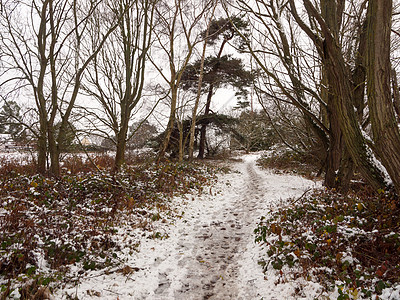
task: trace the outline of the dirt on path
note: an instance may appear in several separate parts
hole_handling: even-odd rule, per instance
[[[100,294],[102,299],[168,300],[243,299],[289,299],[294,287],[290,285],[284,288],[274,285],[274,274],[266,281],[258,262],[260,253],[259,247],[255,244],[253,232],[260,218],[287,198],[300,196],[307,189],[316,184],[298,176],[275,174],[271,171],[261,170],[256,164],[257,155],[247,155],[239,162],[232,164],[232,172],[220,175],[217,184],[199,196],[194,195],[184,199],[175,199],[172,205],[181,212],[166,223],[160,223],[157,229],[162,239],[151,239],[142,232],[121,228],[118,239],[125,240],[141,234],[139,251],[133,253],[128,251],[120,257],[124,264],[134,271],[127,274],[118,272],[94,273],[81,281],[80,285],[59,291],[59,295],[66,294],[74,294],[80,299],[97,299]],[[67,299],[62,296],[56,299]]]
[[[183,255],[176,257],[178,267],[185,271],[186,275],[180,282],[180,288],[171,291],[171,284],[174,279],[168,276],[168,272],[161,274],[159,284],[155,292],[156,299],[165,299],[173,295],[172,299],[256,299],[260,299],[260,295],[255,286],[252,286],[252,281],[241,276],[241,270],[249,266],[244,265],[243,256],[249,244],[254,245],[254,237],[253,232],[260,217],[269,207],[273,206],[291,191],[296,195],[300,190],[304,192],[304,185],[297,187],[295,182],[290,180],[290,176],[281,176],[260,170],[256,165],[256,156],[248,156],[245,160],[235,166],[240,178],[239,184],[235,179],[231,187],[224,190],[223,194],[215,197],[216,201],[223,201],[213,210],[208,209],[187,227],[179,233],[181,235],[180,242],[177,246]],[[189,235],[190,239],[186,239]]]
[[[260,205],[261,189],[260,191],[261,177],[255,172],[254,161],[246,162],[246,167],[243,177],[243,186],[238,187],[226,205],[212,213],[212,223],[204,223],[200,218],[193,229],[196,240],[186,257],[182,258],[181,267],[187,269],[187,278],[182,283],[182,288],[173,293],[176,299],[235,299],[238,295],[241,287],[238,281],[241,254],[245,251],[247,244],[253,240],[252,234],[257,217],[255,213]],[[253,295],[248,296],[256,296],[255,290]]]

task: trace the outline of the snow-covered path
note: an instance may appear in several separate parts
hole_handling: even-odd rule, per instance
[[[182,260],[182,266],[186,271],[186,277],[182,281],[182,287],[174,292],[175,299],[235,299],[240,293],[244,294],[249,298],[257,295],[255,290],[249,289],[239,279],[239,273],[241,266],[241,255],[245,250],[247,245],[252,239],[252,233],[257,216],[256,212],[262,196],[261,184],[263,179],[255,172],[254,161],[250,160],[242,167],[243,181],[234,185],[218,198],[220,202],[216,209],[204,212],[207,216],[202,216],[195,221],[193,228],[188,228],[184,235],[191,235],[195,237],[194,241],[182,246],[187,248],[187,253]]]
[[[75,295],[80,299],[88,299],[101,297],[101,299],[262,299],[291,299],[296,284],[275,285],[276,277],[272,273],[266,279],[257,263],[259,250],[255,244],[253,232],[260,217],[279,203],[290,197],[300,196],[307,188],[315,187],[315,183],[297,176],[287,175],[278,175],[259,169],[256,164],[257,155],[248,155],[240,162],[233,164],[234,172],[220,176],[217,185],[202,195],[188,200],[179,200],[177,206],[183,216],[168,224],[160,224],[160,234],[170,236],[164,240],[142,239],[139,253],[128,253],[122,258],[127,266],[136,272],[101,274],[94,273],[77,287],[58,292],[60,297],[65,292]],[[311,288],[313,290],[309,295],[312,299],[319,287]]]

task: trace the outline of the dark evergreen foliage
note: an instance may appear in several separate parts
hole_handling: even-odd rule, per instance
[[[250,86],[254,78],[252,71],[247,71],[241,59],[235,58],[230,55],[224,55],[219,58],[212,56],[205,58],[204,64],[203,93],[205,93],[211,83],[215,89],[228,86],[229,85],[233,87],[237,90],[237,95],[247,96],[247,92],[246,87]],[[199,78],[200,68],[200,60],[198,60],[188,66],[182,77],[182,88],[188,90],[196,91]]]

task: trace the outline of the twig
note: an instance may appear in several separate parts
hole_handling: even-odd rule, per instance
[[[107,291],[117,295],[122,295],[122,294],[108,289],[104,289],[102,290]]]
[[[311,188],[310,188],[306,190],[300,197],[295,200],[291,201],[291,204],[294,204],[304,197],[306,193],[307,193],[313,189]]]

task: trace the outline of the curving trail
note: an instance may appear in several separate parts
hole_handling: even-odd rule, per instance
[[[161,274],[159,284],[155,292],[156,299],[256,299],[260,297],[257,287],[252,285],[252,281],[241,276],[242,270],[247,267],[243,257],[249,245],[254,245],[254,238],[253,233],[260,216],[284,198],[302,193],[312,182],[304,180],[293,180],[294,176],[286,175],[278,175],[260,170],[255,163],[257,156],[246,156],[244,161],[235,165],[238,172],[239,178],[233,178],[230,188],[224,190],[223,194],[215,197],[215,201],[222,201],[213,208],[206,209],[187,227],[179,233],[177,249],[182,253],[176,257],[177,265],[186,275],[181,278],[173,278],[171,270]],[[180,284],[171,285],[177,279]]]
[[[258,245],[255,245],[253,232],[261,216],[289,197],[298,197],[308,188],[315,187],[315,183],[298,176],[274,174],[270,171],[262,170],[256,166],[257,155],[248,155],[243,157],[243,161],[232,164],[233,172],[219,176],[218,183],[206,193],[188,200],[176,201],[176,209],[181,212],[181,218],[174,219],[168,224],[159,224],[157,230],[169,238],[158,240],[141,237],[139,253],[125,253],[125,264],[133,268],[135,272],[125,275],[116,272],[96,275],[83,281],[82,285],[70,289],[80,299],[99,299],[88,295],[96,293],[103,299],[140,299],[161,300],[250,299],[290,299],[295,289],[293,284],[285,286],[275,285],[276,275],[272,274],[266,278],[257,263],[260,252]],[[130,233],[129,229],[121,228],[120,240],[126,239]],[[144,235],[138,231],[135,235]]]
[[[228,205],[221,207],[212,214],[213,221],[209,224],[200,222],[194,234],[196,240],[189,255],[183,259],[183,267],[187,269],[187,278],[183,281],[182,289],[177,290],[174,294],[175,299],[234,299],[238,296],[241,289],[238,276],[241,267],[240,263],[241,255],[245,249],[248,243],[252,241],[252,233],[257,216],[256,212],[260,204],[260,198],[262,193],[260,189],[261,181],[261,177],[256,173],[253,161],[246,163],[246,168],[243,177],[243,185],[235,188],[234,194],[228,195],[232,198],[226,201]],[[256,295],[255,290],[253,295],[247,295],[247,297]]]

